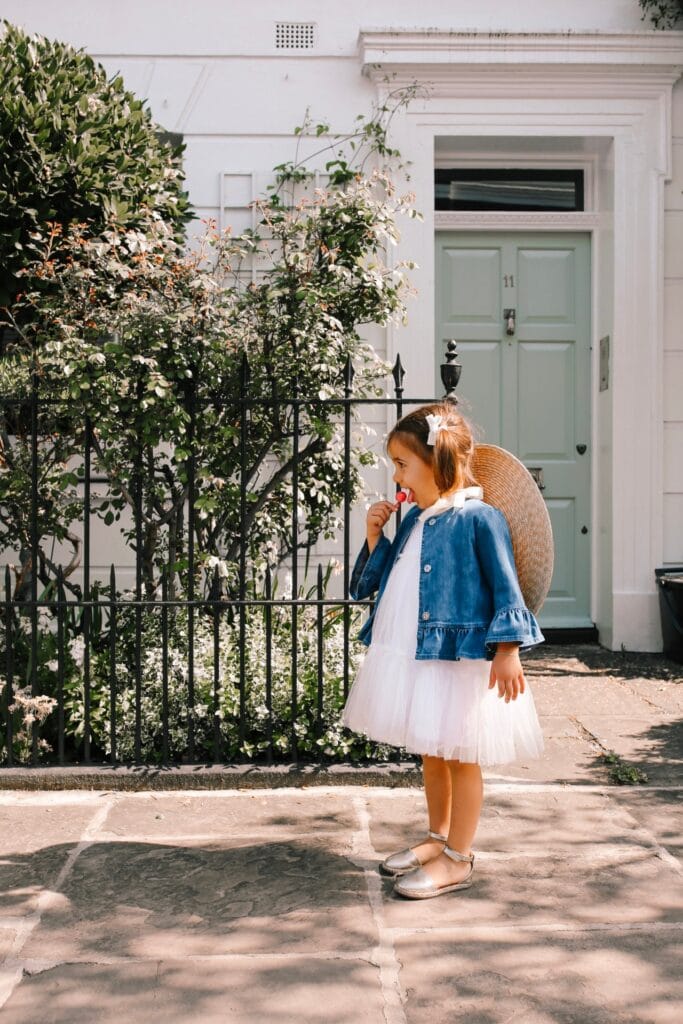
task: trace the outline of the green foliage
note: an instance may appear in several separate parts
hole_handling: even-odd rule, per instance
[[[239,593],[240,547],[245,537],[250,595],[258,595],[267,569],[339,530],[339,506],[361,494],[361,468],[372,463],[359,421],[353,424],[351,462],[345,461],[341,396],[347,360],[353,360],[353,397],[383,394],[381,382],[389,368],[362,337],[363,325],[403,322],[411,263],[387,258],[399,237],[398,216],[416,216],[410,195],[398,195],[383,161],[397,157],[386,141],[386,126],[395,108],[384,107],[360,123],[350,155],[339,140],[333,142],[330,187],[311,189],[311,173],[299,158],[277,170],[273,189],[255,204],[257,228],[235,237],[210,223],[188,253],[165,218],[152,211],[133,228],[112,222],[93,234],[93,224],[51,222],[33,229],[24,249],[23,294],[6,313],[15,333],[0,382],[0,542],[17,552],[14,597],[28,597],[34,572],[41,591],[55,587],[55,543],[71,544],[73,557],[64,571],[64,587],[79,601],[84,593],[74,577],[83,553],[79,529],[85,424],[90,428],[93,474],[102,478],[92,513],[140,554],[144,596],[158,597],[164,577],[171,600],[209,593],[216,574],[228,601]],[[180,757],[190,715],[200,751],[206,750],[218,715],[226,751],[246,755],[263,753],[263,611],[247,616],[248,693],[244,696],[249,732],[244,742],[235,737],[235,678],[241,650],[233,619],[220,620],[220,693],[214,706],[211,621],[205,617],[196,625],[197,688],[193,708],[187,709],[188,638],[178,617],[171,637],[173,753]],[[364,741],[347,739],[339,726],[339,617],[328,619],[329,646],[323,731],[315,708],[315,624],[303,610],[299,635],[299,714],[291,721],[290,613],[274,613],[274,648],[280,665],[271,721],[276,749],[290,756],[292,731],[302,752],[363,757],[370,749]],[[160,693],[158,616],[145,620],[143,707],[145,758],[159,756]],[[122,756],[131,756],[131,717],[138,713],[131,691],[132,614],[122,612],[117,632],[116,709]],[[68,727],[75,743],[84,729],[83,637],[80,623],[73,625],[65,680]],[[93,646],[92,726],[96,742],[105,750],[109,695],[108,640],[98,631]],[[32,418],[38,421],[38,564],[32,566]],[[188,504],[193,473],[195,579],[189,579]],[[29,648],[17,642],[16,678],[30,681]],[[39,401],[37,413],[26,400],[34,381]],[[298,140],[326,132],[303,125]],[[41,679],[41,691],[50,698],[55,684]],[[132,518],[139,511],[140,539]],[[360,172],[373,155],[376,166]]]
[[[292,719],[292,614],[290,606],[272,608],[270,647],[268,651],[265,610],[250,606],[245,615],[245,645],[241,647],[239,616],[222,612],[217,620],[203,608],[194,617],[194,704],[188,705],[188,613],[178,610],[169,614],[167,655],[168,759],[179,763],[188,756],[188,725],[192,718],[196,761],[213,761],[216,730],[220,733],[220,755],[222,761],[249,758],[263,762],[272,746],[273,761],[290,761],[295,753],[305,761],[386,760],[391,750],[348,732],[339,721],[344,702],[343,683],[344,630],[342,609],[326,608],[321,635],[323,650],[322,692],[319,700],[317,611],[308,605],[297,612],[297,719]],[[30,762],[33,726],[36,722],[38,759],[46,764],[52,761],[57,742],[58,663],[54,619],[46,610],[40,614],[38,637],[40,666],[37,681],[40,697],[30,698],[30,663],[23,658],[27,674],[14,679],[13,705],[14,763]],[[141,693],[140,714],[141,738],[140,761],[159,764],[163,750],[163,640],[160,610],[142,615]],[[123,601],[118,607],[116,623],[115,702],[116,760],[135,761],[136,693],[135,611]],[[85,727],[85,652],[80,615],[70,614],[65,621],[63,680],[67,760],[82,758]],[[90,657],[90,715],[92,755],[95,759],[110,757],[110,635],[100,606],[93,617]],[[30,650],[30,621],[15,619],[12,636],[18,654]],[[8,761],[4,745],[6,725],[0,713],[0,763]],[[360,644],[350,643],[351,679],[360,657]],[[240,699],[240,651],[244,652],[244,699]],[[358,612],[351,615],[351,635],[359,629]],[[270,685],[265,671],[269,653],[271,669]],[[95,594],[106,603],[107,587]]]
[[[96,234],[111,223],[134,228],[153,212],[171,224],[179,236],[190,214],[187,196],[182,189],[181,148],[160,143],[149,109],[125,88],[121,76],[108,80],[105,70],[83,52],[39,36],[28,36],[22,29],[4,22],[5,31],[0,41],[0,136],[4,140],[0,171],[0,306],[8,303],[18,290],[15,274],[31,259],[26,250],[32,233],[43,230],[48,221],[67,226],[72,220],[87,222],[89,233]]]
[[[141,507],[143,574],[148,597],[157,589],[162,569],[171,565],[171,589],[187,587],[184,528],[191,462],[195,470],[195,551],[200,565],[212,557],[222,561],[226,589],[234,590],[241,537],[246,534],[252,566],[276,565],[292,551],[293,468],[296,460],[298,527],[296,546],[306,548],[339,529],[337,512],[347,491],[352,501],[360,492],[360,468],[370,461],[359,424],[347,477],[339,418],[346,359],[354,360],[354,396],[374,394],[388,368],[359,334],[363,324],[399,322],[405,317],[406,263],[388,264],[385,251],[398,240],[397,216],[414,215],[410,196],[397,196],[388,174],[377,169],[366,177],[356,173],[344,186],[285,196],[283,191],[258,201],[259,227],[235,238],[209,224],[205,235],[188,253],[162,218],[151,217],[139,229],[108,228],[93,238],[89,227],[50,225],[34,232],[26,249],[32,260],[20,274],[35,284],[10,311],[9,320],[20,336],[8,353],[25,376],[30,365],[42,400],[40,424],[40,580],[45,586],[53,574],[48,552],[55,538],[78,545],[70,526],[76,516],[85,417],[92,421],[93,469],[108,481],[96,510],[106,525],[120,525],[129,543],[136,543],[128,514]],[[0,479],[0,541],[19,550],[30,547],[30,415],[13,419],[7,413],[0,439],[5,472]],[[242,426],[243,383],[249,400],[248,419]],[[293,452],[294,414],[298,417],[299,445]],[[242,473],[246,484],[246,508],[241,505]],[[243,381],[245,356],[249,362],[249,381]],[[75,556],[66,573],[67,582],[79,559]]]
[[[683,0],[638,0],[643,11],[642,20],[649,16],[656,29],[671,29],[676,27],[678,23],[683,17]]]
[[[644,784],[648,782],[648,775],[638,768],[623,761],[622,758],[613,751],[610,751],[603,756],[605,762],[609,767],[609,773],[610,781],[619,785],[629,785]]]

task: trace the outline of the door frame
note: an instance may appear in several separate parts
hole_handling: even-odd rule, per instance
[[[596,300],[597,262],[593,247],[599,243],[598,220],[593,212],[570,214],[548,214],[492,212],[482,213],[435,211],[434,249],[438,235],[456,231],[461,234],[479,234],[483,231],[513,233],[518,235],[563,232],[574,234],[580,233],[587,236],[589,245],[590,274],[589,381],[590,409],[590,453],[589,502],[591,534],[589,550],[589,602],[588,611],[591,621],[596,625],[594,596],[597,576],[598,536],[599,531],[595,528],[598,521],[597,495],[596,444],[597,437],[594,381],[599,373],[599,345],[596,341]],[[436,314],[436,282],[435,278],[434,301]],[[556,163],[555,166],[566,167],[565,163]],[[505,161],[508,167],[515,161]],[[583,634],[586,627],[578,627]],[[456,162],[448,166],[458,166]]]
[[[593,238],[594,359],[596,338],[610,337],[610,387],[597,394],[597,374],[593,378],[595,499],[599,516],[594,523],[599,557],[594,560],[592,615],[606,647],[650,652],[661,649],[661,631],[654,568],[663,562],[664,427],[663,423],[664,279],[664,185],[671,178],[672,90],[683,69],[683,32],[488,33],[390,29],[360,31],[359,56],[363,72],[374,84],[379,101],[390,104],[395,89],[417,87],[415,101],[394,115],[391,140],[409,162],[404,189],[413,193],[424,220],[404,223],[398,255],[418,264],[410,276],[420,307],[411,306],[407,328],[387,332],[388,359],[399,353],[415,388],[433,387],[434,273],[434,162],[443,138],[466,151],[478,139],[492,155],[499,141],[547,141],[548,147],[576,145],[575,153],[597,151],[604,142],[608,148],[600,158],[601,201],[597,210],[600,225]],[[640,486],[634,487],[634,466],[640,471]]]

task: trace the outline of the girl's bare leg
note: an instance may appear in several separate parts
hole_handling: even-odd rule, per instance
[[[423,777],[429,822],[429,830],[445,835],[449,834],[451,819],[452,790],[451,773],[447,762],[441,758],[423,754]],[[438,855],[444,846],[437,841],[429,840],[412,848],[421,862],[425,863]]]
[[[465,855],[471,854],[471,846],[477,829],[483,802],[483,779],[479,764],[450,761],[444,763],[449,771],[451,786],[450,826],[448,832],[448,847]],[[425,869],[438,886],[462,880],[469,872],[469,864],[462,862],[454,862],[443,853],[428,863]]]

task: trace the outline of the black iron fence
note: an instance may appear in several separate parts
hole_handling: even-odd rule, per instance
[[[168,465],[154,466],[140,436],[132,431],[126,471],[107,460],[96,418],[86,412],[73,430],[79,407],[42,395],[35,378],[24,395],[0,398],[0,509],[5,561],[2,621],[2,676],[0,764],[15,764],[261,762],[365,759],[389,753],[343,730],[338,721],[360,651],[354,638],[367,603],[350,598],[350,523],[354,486],[352,426],[367,407],[390,407],[399,417],[404,406],[433,399],[404,397],[404,372],[398,357],[391,386],[379,396],[355,396],[350,360],[340,375],[340,394],[315,400],[315,406],[333,412],[343,462],[338,483],[341,560],[337,577],[328,564],[311,567],[310,550],[301,551],[300,508],[304,452],[325,458],[325,445],[311,445],[309,397],[253,394],[246,358],[231,406],[233,471],[222,516],[235,514],[229,550],[209,555],[206,508],[213,500],[194,443],[208,408],[190,388],[187,393],[180,488],[170,486],[164,502],[154,490]],[[268,528],[265,502],[254,501],[250,424],[259,411],[275,409],[287,427],[292,451],[271,473],[287,495],[286,510],[277,522],[278,550],[259,560]],[[100,579],[106,547],[124,537],[134,565],[128,590],[114,563]],[[460,373],[452,342],[441,375],[451,398]],[[67,420],[76,445],[65,443]]]

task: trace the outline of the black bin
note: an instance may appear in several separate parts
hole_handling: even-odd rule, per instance
[[[683,664],[683,566],[655,568],[655,575],[658,586],[664,654],[673,661]]]

